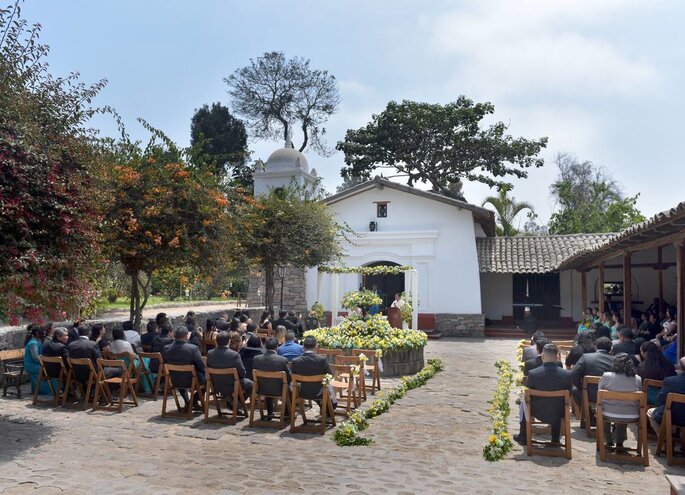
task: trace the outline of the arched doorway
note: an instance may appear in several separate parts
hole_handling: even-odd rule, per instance
[[[365,289],[376,291],[383,301],[382,305],[383,309],[388,307],[394,299],[394,294],[404,292],[405,288],[405,278],[403,272],[398,274],[393,274],[367,275],[363,276],[362,284]],[[369,267],[382,266],[400,266],[396,263],[387,261],[380,261],[364,265]]]

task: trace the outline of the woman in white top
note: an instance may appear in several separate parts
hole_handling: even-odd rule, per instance
[[[395,307],[400,309],[404,306],[404,302],[401,298],[401,293],[396,293],[395,295],[395,299],[391,305],[391,307]]]
[[[618,392],[633,392],[642,390],[641,378],[636,373],[636,369],[632,357],[625,353],[619,353],[615,357],[611,370],[603,374],[598,385],[599,390],[606,390]],[[606,447],[613,448],[613,437],[611,429],[611,419],[626,419],[631,420],[639,418],[639,405],[637,401],[632,402],[613,400],[607,400],[602,403],[603,415],[608,419],[604,421],[604,432]],[[616,449],[621,450],[626,437],[627,424],[615,424],[616,440]]]

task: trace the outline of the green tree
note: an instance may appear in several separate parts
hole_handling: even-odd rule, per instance
[[[221,190],[215,176],[205,169],[187,165],[183,160],[183,152],[174,146],[155,144],[154,138],[144,151],[126,140],[112,148],[112,163],[117,163],[108,170],[106,180],[110,197],[106,200],[105,222],[103,232],[106,247],[111,256],[122,264],[131,280],[131,301],[130,316],[137,328],[140,324],[143,309],[147,301],[152,273],[157,270],[185,267],[192,270],[196,277],[209,277],[209,270],[216,266],[230,267],[229,251],[233,243],[229,242],[235,232],[229,199]],[[162,135],[158,130],[152,136]]]
[[[515,236],[519,234],[519,230],[515,227],[514,222],[517,216],[524,210],[528,210],[534,214],[534,209],[531,203],[525,202],[517,202],[514,197],[509,197],[508,192],[510,188],[504,187],[499,191],[497,196],[489,196],[483,201],[482,206],[489,204],[495,209],[497,226],[496,227],[496,234],[500,236]]]
[[[275,288],[275,270],[280,266],[302,269],[324,264],[340,257],[342,253],[340,241],[344,238],[344,228],[337,224],[332,214],[325,204],[298,188],[292,187],[275,189],[268,195],[255,198],[245,198],[244,206],[238,216],[241,236],[238,242],[241,248],[240,257],[249,261],[251,266],[260,267],[264,272],[266,295],[266,307],[273,308]]]
[[[635,206],[639,195],[626,197],[616,182],[606,172],[589,161],[579,161],[573,154],[561,153],[554,159],[560,171],[557,180],[551,185],[551,193],[557,202],[558,208],[551,216],[549,223],[549,232],[556,234],[617,232],[646,219]]]
[[[446,105],[421,103],[406,100],[401,103],[391,101],[383,112],[372,117],[372,121],[366,126],[356,130],[348,130],[344,141],[337,143],[337,149],[344,152],[346,166],[341,171],[341,176],[370,179],[373,171],[380,168],[388,168],[397,171],[399,176],[406,177],[409,185],[419,182],[432,184],[434,190],[455,197],[454,190],[449,186],[464,179],[481,182],[493,187],[501,187],[508,184],[502,178],[512,175],[519,178],[527,177],[526,169],[532,166],[541,167],[544,161],[536,156],[547,143],[547,138],[532,140],[505,135],[508,126],[501,122],[482,128],[481,121],[487,116],[494,113],[494,106],[489,103],[476,103],[462,95],[457,101]]]
[[[40,43],[40,24],[30,26],[21,16],[19,1],[5,9],[0,9],[0,315],[15,323],[23,316],[38,322],[46,317],[63,318],[92,302],[96,296],[91,286],[100,266],[97,232],[100,216],[98,208],[98,191],[93,189],[93,171],[97,158],[91,143],[92,135],[86,127],[87,122],[96,110],[89,105],[105,84],[104,80],[90,86],[80,83],[76,73],[64,78],[51,76],[46,59],[49,47]]]
[[[243,122],[231,115],[228,108],[218,103],[214,103],[210,106],[206,104],[195,111],[191,123],[191,146],[198,147],[197,156],[220,179],[229,179],[232,184],[251,189],[253,168],[248,164],[249,153],[247,147],[247,133]]]
[[[234,111],[245,118],[255,137],[269,139],[282,137],[287,143],[292,138],[292,126],[299,126],[304,139],[298,151],[303,151],[308,145],[322,155],[327,155],[328,151],[323,139],[326,132],[324,125],[332,114],[336,112],[340,99],[335,77],[326,71],[310,68],[310,60],[297,57],[288,60],[282,52],[268,52],[256,59],[250,59],[250,64],[237,70],[224,80],[228,85]]]

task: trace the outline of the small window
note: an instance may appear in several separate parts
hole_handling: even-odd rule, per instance
[[[377,203],[377,217],[380,218],[386,218],[387,216],[387,203]]]

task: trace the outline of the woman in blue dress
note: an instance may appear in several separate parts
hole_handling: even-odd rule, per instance
[[[31,385],[31,393],[33,394],[35,391],[41,365],[39,357],[42,351],[42,347],[43,331],[42,327],[30,325],[28,328],[28,334],[25,341],[24,358],[24,371],[29,374]],[[39,391],[39,395],[47,395],[52,393],[49,386],[48,381],[43,381]]]

